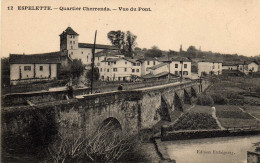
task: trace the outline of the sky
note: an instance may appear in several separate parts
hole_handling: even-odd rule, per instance
[[[97,44],[111,44],[107,38],[107,33],[112,30],[130,31],[137,36],[137,46],[141,48],[151,48],[154,44],[162,50],[173,50],[178,51],[181,43],[185,51],[191,44],[197,48],[201,47],[201,50],[206,51],[234,54],[249,56],[255,56],[260,54],[260,0],[160,0],[127,0],[123,1],[107,0],[92,1],[92,0],[23,0],[2,0],[1,9],[1,57],[7,57],[11,54],[29,54],[50,52],[59,50],[59,34],[69,26],[73,28],[79,35],[79,42],[93,43],[95,31],[97,29]],[[118,10],[106,11],[60,11],[60,9],[47,11],[31,11],[18,10],[18,6],[51,6],[52,8],[69,7],[107,7]],[[129,8],[134,7],[150,8],[153,11],[119,11],[119,7]],[[8,10],[8,6],[13,6],[13,10]]]

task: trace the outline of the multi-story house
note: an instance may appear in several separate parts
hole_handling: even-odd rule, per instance
[[[199,76],[208,75],[221,75],[222,73],[222,63],[220,62],[198,62],[198,74]]]
[[[79,34],[74,31],[71,27],[68,27],[67,29],[60,34],[60,51],[68,55],[73,59],[81,59],[82,62],[88,67],[90,67],[91,63],[92,55],[92,51],[94,47],[94,44],[86,43],[82,43],[78,42],[79,36]],[[95,47],[95,52],[99,52],[105,50],[118,50],[118,48],[110,45],[106,45],[96,44]]]
[[[136,59],[132,59],[123,57],[112,57],[114,58],[107,57],[109,58],[104,58],[104,60],[100,62],[99,66],[96,66],[99,68],[100,78],[101,80],[110,81],[129,81],[133,79],[135,77],[140,77],[141,75],[141,63],[140,61]]]
[[[141,75],[143,76],[150,73],[151,69],[149,69],[149,68],[159,64],[163,62],[159,62],[157,58],[148,58],[144,60],[142,60]]]
[[[222,68],[222,70],[232,70],[230,71],[234,70],[238,70],[238,64],[231,64],[223,63]]]

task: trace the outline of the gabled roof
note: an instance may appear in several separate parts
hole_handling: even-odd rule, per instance
[[[64,30],[62,34],[60,34],[60,36],[63,35],[78,35],[76,36],[80,35],[74,31],[71,27],[68,27],[65,31]]]
[[[158,74],[154,75],[150,73],[143,76],[141,77],[145,79],[156,78],[168,75],[169,73],[170,72],[165,71],[163,72],[162,72]],[[171,73],[170,74],[172,76],[177,76]]]
[[[49,52],[51,53],[34,54],[27,55],[23,54],[10,54],[9,61],[10,64],[43,64],[56,63],[60,63],[60,52]]]
[[[176,61],[181,62],[179,61],[187,62],[191,62],[191,59],[190,59],[186,57],[172,57],[168,59],[168,57],[164,57],[162,58],[158,58],[158,61],[165,62],[174,61],[172,62]]]
[[[123,59],[127,60],[128,61],[133,63],[140,62],[142,62],[138,59],[134,59],[125,57]]]
[[[105,50],[95,53],[95,57],[107,56],[111,56],[124,55],[119,52],[120,51],[113,50],[109,50],[105,49]]]
[[[100,61],[103,62],[113,62],[123,59],[121,58],[107,58],[106,60]]]
[[[107,49],[114,50],[118,50],[118,48],[114,46],[110,45],[106,45],[96,44],[95,48],[98,49]],[[86,43],[78,43],[78,47],[81,48],[94,48],[94,44]]]
[[[168,63],[160,63],[160,64],[147,68],[150,69],[154,70],[158,68],[162,67],[166,65],[168,65]]]
[[[250,62],[249,64],[254,63],[258,65],[260,64],[256,61],[252,61],[254,62]]]

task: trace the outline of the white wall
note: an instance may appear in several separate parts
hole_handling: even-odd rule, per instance
[[[183,77],[191,78],[191,62],[183,62],[183,66],[180,62],[181,61],[172,61],[170,65],[170,72],[173,74],[181,76],[181,70],[183,73]],[[177,63],[178,67],[176,68],[175,66]]]
[[[34,64],[11,64],[10,67],[10,80],[18,80],[20,76],[20,70],[21,68],[21,74],[22,78],[20,79],[25,79],[42,78],[49,78],[49,73],[50,75],[49,68],[49,64],[35,64],[35,68],[34,68]],[[51,78],[56,78],[57,76],[57,64],[51,64]],[[31,68],[31,70],[24,70],[24,66],[30,66]],[[40,70],[40,66],[43,66],[43,70],[41,72]],[[34,75],[34,71],[35,69],[35,78]],[[20,66],[20,69],[19,68]]]
[[[248,69],[249,71],[252,70],[252,72],[258,72],[258,65],[256,63],[252,62],[253,63],[248,64]]]
[[[198,65],[198,75],[201,76],[201,73],[204,72],[207,74],[210,74],[212,72],[216,75],[221,75],[222,73],[222,63],[204,62],[199,62]]]

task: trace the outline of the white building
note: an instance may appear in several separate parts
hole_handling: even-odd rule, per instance
[[[58,70],[58,66],[59,66],[61,62],[60,57],[60,52],[52,52],[54,53],[36,54],[32,55],[16,54],[10,54],[9,62],[10,64],[10,82],[13,86],[19,83],[28,83],[36,81],[47,80],[52,80],[57,78]]]
[[[141,63],[139,60],[135,59],[131,59],[123,57],[111,57],[113,58],[107,57],[108,58],[105,57],[103,61],[101,61],[99,65],[96,66],[99,68],[100,78],[101,80],[110,81],[129,81],[133,79],[133,78],[140,77],[141,75]]]
[[[222,73],[222,63],[220,62],[198,62],[198,74],[199,76],[203,76],[204,74],[207,75],[221,75]]]
[[[232,71],[233,70],[238,70],[238,64],[224,64],[223,62],[222,69],[223,70],[228,70]]]
[[[144,60],[142,60],[142,62],[141,75],[143,76],[150,73],[151,69],[149,69],[149,68],[159,64],[163,62],[160,62],[156,59],[158,58],[148,58]]]
[[[254,61],[250,63],[249,64],[245,62],[243,64],[239,64],[238,69],[239,71],[244,73],[247,74],[250,72],[258,72],[259,70],[258,71],[259,67],[259,64],[255,61]]]
[[[92,50],[94,46],[94,44],[86,43],[82,43],[78,42],[79,36],[79,34],[74,31],[71,27],[69,27],[61,34],[60,35],[60,48],[61,52],[67,52],[68,55],[73,59],[81,59],[82,63],[90,67],[92,55]],[[118,48],[110,45],[104,45],[96,44],[95,48],[95,52],[99,52],[105,50],[118,50]]]

